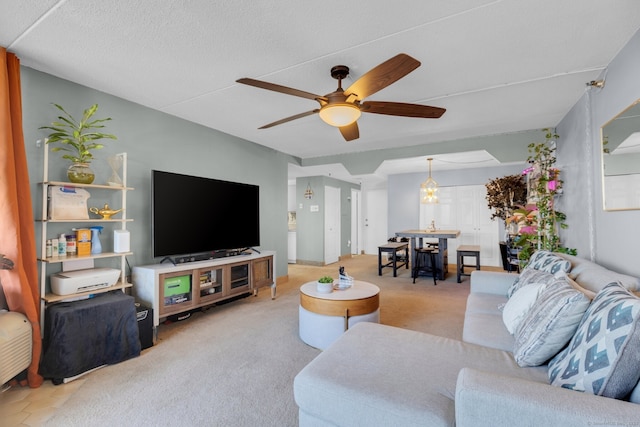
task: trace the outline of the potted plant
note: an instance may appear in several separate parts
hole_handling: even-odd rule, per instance
[[[560,170],[555,167],[556,158],[555,153],[555,141],[559,136],[549,129],[544,129],[545,135],[545,142],[529,144],[529,156],[528,160],[531,166],[525,170],[523,174],[528,175],[529,189],[528,197],[530,204],[521,211],[515,213],[512,219],[520,225],[518,235],[514,239],[514,243],[523,249],[519,254],[519,258],[522,264],[526,263],[535,250],[545,250],[553,252],[561,252],[576,255],[576,249],[564,247],[561,243],[558,229],[567,229],[566,216],[563,212],[557,210],[555,200],[558,195],[562,194],[562,186],[563,182],[560,178]]]
[[[323,293],[329,293],[333,291],[333,284],[334,280],[332,277],[328,276],[324,276],[317,280],[317,288],[318,292]]]
[[[485,185],[487,193],[486,198],[488,206],[492,211],[491,220],[498,218],[502,219],[511,235],[513,230],[509,230],[509,222],[507,220],[518,206],[526,203],[527,195],[527,185],[521,173],[516,175],[510,175],[496,178],[490,181]]]
[[[85,110],[81,119],[77,120],[66,111],[61,105],[53,103],[55,107],[63,113],[49,126],[40,127],[40,129],[47,129],[53,131],[48,135],[46,143],[58,143],[62,145],[51,148],[53,152],[63,151],[67,153],[61,157],[71,161],[72,165],[68,168],[67,175],[70,181],[76,183],[91,184],[95,178],[95,173],[88,167],[93,158],[92,150],[104,148],[103,144],[96,142],[102,139],[118,139],[113,135],[98,131],[105,127],[103,123],[112,118],[92,119],[98,108],[98,103]]]

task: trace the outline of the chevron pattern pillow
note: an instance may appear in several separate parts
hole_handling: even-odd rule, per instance
[[[539,250],[531,256],[525,268],[532,268],[541,271],[545,271],[554,275],[562,271],[568,273],[571,269],[571,262],[562,258],[559,256],[549,251]]]
[[[596,296],[584,315],[575,334],[566,348],[552,359],[548,366],[549,379],[552,385],[612,398],[623,399],[634,389],[640,378],[640,299],[627,290],[619,282],[613,282],[604,287]]]

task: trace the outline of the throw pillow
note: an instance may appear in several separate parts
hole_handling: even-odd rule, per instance
[[[536,300],[540,291],[545,285],[541,283],[537,283],[522,287],[506,302],[502,311],[503,321],[510,334],[513,334],[521,322],[529,311]]]
[[[556,279],[542,289],[535,303],[516,329],[514,345],[514,357],[519,366],[538,366],[543,364],[558,353],[570,341],[591,301],[583,293],[573,288],[566,277],[556,278]]]
[[[564,272],[568,273],[571,269],[571,262],[549,251],[539,250],[532,255],[525,268],[532,268],[536,270],[543,271],[553,274]]]
[[[507,292],[508,299],[514,295],[514,293],[525,286],[536,283],[550,283],[554,280],[554,276],[547,272],[537,270],[529,268],[522,271],[518,278],[509,288]]]
[[[551,385],[603,396],[621,399],[627,397],[637,384],[640,378],[640,299],[627,290],[619,282],[613,282],[603,288],[596,296],[584,315],[576,332],[568,346],[549,362],[548,372]]]

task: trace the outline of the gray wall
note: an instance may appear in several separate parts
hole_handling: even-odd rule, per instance
[[[603,89],[588,89],[571,111],[556,128],[560,138],[558,146],[558,164],[562,170],[562,177],[565,183],[565,195],[559,199],[560,209],[567,213],[569,228],[560,234],[567,247],[576,247],[579,256],[592,259],[603,265],[625,273],[640,276],[640,266],[637,253],[638,227],[640,220],[640,210],[605,212],[603,208],[600,133],[600,127],[635,101],[640,98],[640,32],[638,32],[609,65],[604,75],[606,81]]]
[[[340,256],[350,255],[351,251],[349,244],[351,237],[351,189],[360,189],[359,185],[323,176],[299,178],[296,181],[296,219],[297,223],[296,244],[296,255],[298,263],[307,263],[315,265],[324,265],[324,208],[325,186],[336,187],[340,189],[340,219],[341,223],[340,236]],[[305,199],[303,195],[309,184],[314,192],[312,199]],[[310,212],[311,205],[318,205],[318,212]]]
[[[95,103],[99,104],[97,118],[113,117],[105,130],[118,136],[118,141],[108,141],[104,149],[96,151],[92,167],[97,174],[95,183],[103,183],[111,173],[105,159],[115,153],[128,152],[128,186],[136,189],[128,194],[127,217],[135,220],[126,227],[131,230],[131,244],[134,254],[127,258],[131,266],[154,263],[151,245],[151,202],[150,185],[151,170],[155,169],[259,185],[260,189],[260,209],[261,249],[277,251],[276,276],[287,275],[287,166],[289,157],[276,151],[163,113],[140,105],[27,68],[22,66],[23,117],[25,138],[35,217],[40,218],[41,188],[44,149],[36,147],[36,140],[43,139],[48,133],[38,127],[50,124],[58,114],[51,102],[59,103],[74,116],[80,115],[84,109]],[[65,171],[69,161],[60,158],[60,153],[51,153],[49,178],[66,181]],[[102,245],[110,246],[110,236],[104,236]],[[100,206],[97,200],[89,199],[89,206]]]

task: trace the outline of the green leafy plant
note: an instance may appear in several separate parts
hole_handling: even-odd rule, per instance
[[[518,227],[518,233],[513,239],[513,245],[518,248],[518,258],[523,268],[530,257],[537,249],[538,233],[538,209],[536,205],[526,205],[517,208],[513,211],[513,215],[506,220],[507,224],[515,223]]]
[[[328,276],[324,276],[319,279],[318,280],[319,283],[333,283],[334,279],[332,277]]]
[[[61,157],[67,159],[75,163],[90,163],[93,158],[92,150],[100,149],[105,146],[97,141],[104,139],[111,139],[116,140],[117,136],[97,131],[105,127],[103,123],[111,120],[112,118],[92,119],[98,108],[98,104],[95,104],[85,110],[81,119],[77,120],[66,111],[61,105],[53,103],[53,105],[63,113],[49,126],[40,127],[40,129],[47,129],[53,131],[48,135],[47,144],[54,143],[58,143],[62,145],[52,148],[53,152],[63,151],[67,153]]]
[[[521,248],[519,255],[520,262],[526,262],[535,250],[545,250],[555,252],[561,252],[574,255],[578,252],[574,249],[563,247],[557,230],[568,228],[565,214],[555,208],[555,199],[562,191],[563,182],[560,178],[560,170],[554,167],[556,161],[555,152],[555,141],[559,136],[549,129],[545,129],[545,141],[541,143],[532,143],[528,146],[530,154],[528,160],[531,165],[524,173],[528,175],[529,185],[529,202],[535,204],[535,209],[531,207],[525,208],[519,221],[520,227],[519,234],[514,239],[514,243]],[[526,224],[521,223],[524,219]]]

